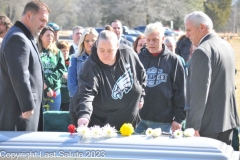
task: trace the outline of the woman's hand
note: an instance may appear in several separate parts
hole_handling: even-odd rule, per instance
[[[85,118],[79,118],[78,121],[78,126],[85,125],[83,126],[87,126],[89,122],[89,119]]]
[[[173,121],[172,124],[172,128],[171,128],[173,132],[176,130],[181,130],[182,126],[181,124],[175,121]]]
[[[67,79],[68,79],[68,73],[64,73],[62,77],[62,78]]]
[[[53,97],[54,93],[53,90],[49,90],[51,91],[47,92],[47,96],[49,97]]]
[[[44,82],[44,91],[47,87],[47,86]]]

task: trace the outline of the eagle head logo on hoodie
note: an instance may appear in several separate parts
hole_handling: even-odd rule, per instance
[[[133,83],[133,77],[131,69],[129,64],[126,64],[126,71],[123,75],[119,77],[114,86],[112,92],[112,98],[115,99],[122,99],[124,93],[126,94],[132,89]]]

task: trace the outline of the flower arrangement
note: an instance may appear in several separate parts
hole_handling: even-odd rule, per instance
[[[69,130],[70,134],[76,133],[74,132],[77,131],[78,135],[82,137],[83,138],[107,138],[116,137],[118,132],[115,128],[116,127],[112,127],[108,124],[102,127],[98,126],[95,125],[95,126],[89,128],[89,127],[82,125],[77,128],[72,124],[71,123],[68,127],[68,132]],[[129,136],[133,134],[134,133],[134,129],[131,123],[125,123],[121,126],[120,131],[121,135],[125,136]]]
[[[195,132],[193,128],[189,128],[184,131],[178,130],[176,130],[172,133],[174,134],[170,134],[172,138],[176,138],[176,139],[184,137],[193,137]],[[149,137],[155,137],[153,138],[161,136],[162,133],[161,128],[151,129],[153,128],[148,128],[145,133],[146,136]]]
[[[108,124],[107,124],[103,127],[97,126],[89,127],[82,125],[77,128],[72,124],[71,123],[68,127],[68,131],[72,134],[76,132],[74,131],[77,131],[78,135],[82,137],[83,138],[95,138],[93,139],[102,138],[109,138],[116,137],[118,132],[115,128],[116,127],[112,127]],[[184,131],[179,130],[175,130],[172,134],[168,133],[171,137],[176,139],[184,137],[193,137],[195,133],[195,131],[193,128],[189,128]],[[134,129],[131,123],[125,123],[121,126],[120,130],[120,134],[123,136],[129,136],[133,134],[134,133]],[[146,136],[155,138],[160,136],[162,135],[162,131],[161,128],[151,129],[153,128],[148,128],[145,133]]]
[[[78,133],[78,135],[82,137],[83,138],[107,138],[116,137],[117,135],[117,130],[113,127],[112,127],[108,124],[107,123],[104,127],[94,126],[89,128],[86,126],[82,125],[80,126],[76,129]]]

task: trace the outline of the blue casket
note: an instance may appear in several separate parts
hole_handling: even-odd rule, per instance
[[[119,159],[158,159],[185,160],[192,159],[196,160],[200,159],[215,160],[224,160],[228,159],[235,160],[239,160],[239,152],[234,152],[232,147],[217,140],[201,137],[193,137],[177,139],[173,139],[166,135],[155,138],[149,138],[144,135],[134,135],[127,137],[119,136],[114,138],[92,139],[81,139],[77,133],[73,135],[66,132],[14,132],[2,131],[0,134],[0,158],[11,159],[31,159],[54,158],[68,158],[69,160],[80,159],[112,159],[110,160]]]

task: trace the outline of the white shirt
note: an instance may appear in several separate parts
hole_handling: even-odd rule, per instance
[[[75,52],[73,53],[77,53],[78,49],[78,46],[74,43],[73,42],[73,47]]]

